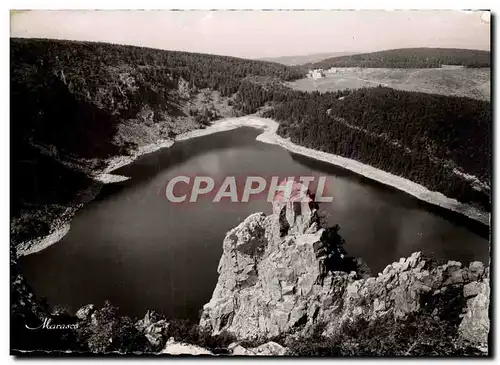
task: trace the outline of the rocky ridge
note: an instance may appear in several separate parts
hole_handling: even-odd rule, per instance
[[[77,310],[75,320],[81,330],[77,335],[92,352],[106,353],[119,351],[146,352],[176,355],[208,355],[227,354],[241,356],[275,356],[293,354],[294,340],[302,343],[320,330],[323,339],[331,338],[344,331],[344,325],[358,322],[375,323],[383,317],[395,322],[405,320],[430,308],[432,319],[449,315],[446,303],[458,304],[459,310],[453,321],[456,325],[457,338],[451,340],[470,344],[484,353],[488,351],[489,327],[489,269],[480,262],[472,262],[467,267],[454,260],[439,266],[419,252],[388,265],[378,276],[367,277],[361,271],[357,262],[348,256],[342,247],[343,241],[338,233],[338,227],[321,228],[317,205],[310,199],[298,199],[299,194],[293,194],[288,201],[282,197],[273,203],[273,214],[267,216],[262,213],[251,214],[238,226],[227,233],[223,243],[223,252],[218,269],[219,279],[210,301],[204,306],[198,329],[199,333],[225,337],[222,347],[215,348],[219,342],[191,336],[187,338],[175,329],[175,324],[151,310],[140,320],[119,317],[109,306],[97,310],[92,303]],[[20,314],[30,312],[41,318],[51,315],[57,323],[58,314],[49,314],[41,307],[21,275],[12,272],[13,292],[21,298],[13,309]]]
[[[242,340],[271,339],[282,335],[309,336],[321,324],[323,336],[332,336],[340,330],[344,324],[362,319],[368,322],[387,315],[397,321],[419,312],[426,303],[449,295],[458,296],[464,303],[458,330],[461,339],[483,348],[487,347],[489,328],[489,270],[480,262],[472,262],[467,268],[459,262],[453,261],[437,266],[418,252],[389,265],[375,277],[362,278],[340,247],[341,241],[336,231],[318,227],[317,209],[311,204],[288,202],[284,204],[274,204],[273,214],[268,216],[262,213],[253,214],[226,235],[223,244],[223,253],[218,267],[219,279],[210,301],[204,307],[199,326],[216,334],[227,332]]]

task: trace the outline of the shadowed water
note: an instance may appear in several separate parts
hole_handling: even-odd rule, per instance
[[[207,175],[222,179],[226,176],[327,176],[327,192],[334,197],[333,202],[320,205],[330,224],[339,224],[348,254],[363,258],[375,275],[390,263],[417,251],[433,252],[439,259],[460,261],[466,263],[476,260],[489,262],[488,229],[452,213],[422,203],[410,196],[328,164],[292,154],[280,147],[255,141],[259,131],[251,128],[241,128],[234,130],[179,142],[172,147],[141,157],[132,164],[116,170],[117,174],[129,176],[130,180],[105,187],[98,198],[79,211],[71,223],[71,230],[61,241],[43,251],[19,259],[23,272],[38,297],[45,297],[51,305],[60,304],[73,311],[86,304],[93,303],[99,306],[107,299],[119,307],[122,314],[142,317],[148,308],[170,316],[196,318],[204,303],[208,302],[217,281],[217,267],[222,251],[222,242],[225,234],[252,213],[261,211],[271,214],[271,204],[262,199],[254,199],[247,203],[212,203],[210,199],[199,199],[196,204],[171,204],[165,197],[165,185],[173,177],[179,175]]]

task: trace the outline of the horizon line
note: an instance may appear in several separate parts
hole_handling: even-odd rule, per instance
[[[125,43],[121,43],[108,41],[88,40],[82,40],[66,38],[49,38],[14,36],[9,35],[9,39],[28,39],[37,40],[58,41],[62,41],[95,43],[116,45],[161,50],[165,51],[180,52],[199,54],[203,54],[228,57],[251,60],[258,60],[272,62],[268,59],[275,59],[285,57],[297,57],[329,53],[348,53],[354,55],[366,54],[386,51],[406,49],[420,49],[424,48],[433,49],[458,49],[475,51],[490,52],[491,54],[491,46],[490,49],[451,47],[428,47],[424,46],[412,47],[405,47],[382,49],[370,51],[322,51],[299,54],[286,54],[278,56],[264,56],[244,57],[226,54],[189,51],[177,49],[171,49],[154,47],[150,46]],[[331,58],[342,57],[342,55],[331,57]]]

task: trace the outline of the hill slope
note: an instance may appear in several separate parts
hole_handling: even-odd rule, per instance
[[[236,99],[246,113],[256,112],[262,105],[268,105],[263,115],[279,122],[278,134],[285,138],[289,137],[296,144],[353,159],[408,179],[463,202],[478,203],[486,210],[490,209],[491,188],[492,134],[492,112],[490,103],[472,99],[402,91],[382,87],[321,93],[316,92],[308,93],[289,89],[265,90],[259,85],[242,83]]]
[[[334,72],[327,72],[323,78],[315,79],[307,77],[287,83],[292,88],[303,91],[317,91],[321,92],[336,91],[347,89],[355,89],[363,87],[375,87],[379,85],[401,90],[455,96],[461,96],[490,101],[491,87],[491,68],[439,68],[354,68],[350,67],[344,68],[337,67]]]
[[[468,67],[490,67],[491,61],[491,55],[489,51],[465,49],[445,48],[404,48],[397,49],[330,58],[319,62],[309,63],[304,66],[314,69],[318,68],[327,69],[333,67],[361,67],[384,68],[432,68],[441,67],[441,65],[458,65]]]
[[[237,91],[242,80],[250,76],[270,77],[283,81],[301,77],[302,73],[297,69],[273,63],[218,56],[100,43],[29,39],[11,39],[11,187],[12,214],[21,221],[13,225],[14,241],[48,233],[51,211],[58,215],[67,207],[82,189],[92,184],[91,173],[102,168],[107,158],[130,153],[137,148],[191,129],[201,128],[211,120],[231,115],[230,97]],[[30,229],[26,225],[26,219],[30,220]],[[33,222],[32,216],[40,217]]]

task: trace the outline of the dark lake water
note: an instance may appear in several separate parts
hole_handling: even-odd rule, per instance
[[[147,309],[153,309],[169,316],[181,318],[196,318],[204,303],[208,302],[217,281],[217,267],[222,251],[222,242],[226,233],[253,212],[271,213],[271,204],[262,199],[241,203],[214,204],[210,199],[201,199],[195,204],[171,204],[165,197],[164,190],[167,182],[176,175],[245,176],[250,175],[271,176],[327,176],[327,189],[334,197],[333,202],[321,204],[319,208],[326,212],[329,223],[340,225],[340,233],[346,242],[345,248],[349,254],[364,259],[375,275],[388,264],[417,251],[433,252],[440,259],[467,262],[478,260],[487,263],[489,259],[488,229],[454,214],[423,203],[407,195],[328,164],[292,154],[280,147],[255,141],[259,131],[251,128],[239,129],[178,142],[173,147],[143,156],[132,164],[115,171],[132,179],[122,183],[105,186],[98,198],[79,211],[71,223],[71,230],[61,241],[42,251],[22,258],[20,262],[24,274],[38,297],[45,297],[49,303],[62,305],[73,311],[86,304],[93,303],[99,306],[107,299],[119,307],[122,314],[142,317]]]

